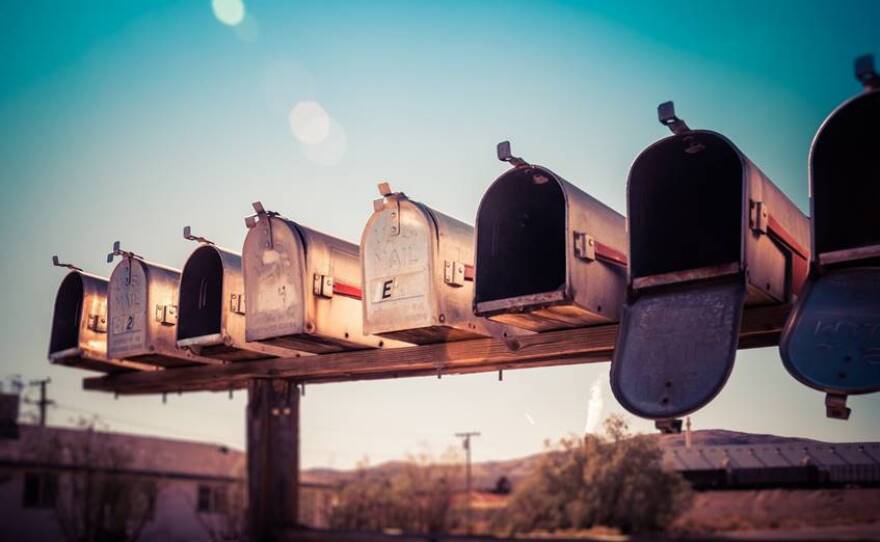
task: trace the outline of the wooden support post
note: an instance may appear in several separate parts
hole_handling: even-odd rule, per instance
[[[296,528],[298,523],[299,473],[299,393],[295,381],[279,379],[254,379],[249,382],[247,414],[248,508],[248,532],[251,542],[271,541],[278,539],[282,530]]]

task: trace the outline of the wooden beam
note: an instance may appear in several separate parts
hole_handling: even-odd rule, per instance
[[[148,394],[189,391],[221,391],[244,386],[248,380],[258,378],[284,378],[306,383],[316,383],[448,374],[457,374],[606,361],[612,358],[618,325],[608,325],[540,333],[517,338],[513,350],[501,340],[481,339],[390,349],[374,349],[309,356],[229,363],[221,366],[201,366],[169,369],[165,371],[117,374],[84,379],[84,389],[129,394]],[[747,308],[744,314],[740,336],[740,348],[776,346],[789,309],[788,305]]]

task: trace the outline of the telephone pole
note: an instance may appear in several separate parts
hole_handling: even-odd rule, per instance
[[[51,378],[46,378],[41,380],[34,380],[28,383],[31,386],[39,386],[40,390],[40,398],[37,402],[39,409],[39,424],[42,428],[46,425],[47,415],[47,407],[53,405],[54,401],[47,399],[47,385],[51,382]]]
[[[471,437],[480,437],[480,432],[466,432],[456,433],[455,436],[463,439],[462,443],[466,454],[466,516],[467,530],[470,535],[472,528],[472,518],[471,495]]]

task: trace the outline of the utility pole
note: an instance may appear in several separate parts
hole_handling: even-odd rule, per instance
[[[28,383],[31,386],[39,386],[40,390],[40,398],[37,402],[39,409],[39,424],[42,428],[46,425],[47,415],[47,407],[55,404],[54,401],[47,399],[47,385],[51,382],[51,378],[46,378],[41,380],[34,380]]]
[[[455,436],[463,439],[462,443],[463,447],[466,452],[466,520],[468,534],[472,533],[472,518],[471,495],[471,437],[480,437],[480,432],[470,432],[455,433]]]

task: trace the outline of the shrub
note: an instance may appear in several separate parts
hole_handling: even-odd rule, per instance
[[[690,502],[691,494],[688,485],[677,473],[665,471],[661,468],[662,453],[655,440],[647,436],[631,436],[626,423],[621,417],[610,417],[604,422],[605,436],[588,435],[582,438],[567,438],[560,441],[558,448],[542,458],[532,473],[516,487],[510,503],[496,521],[495,527],[507,535],[521,532],[589,529],[596,526],[616,527],[624,532],[660,531]]]

